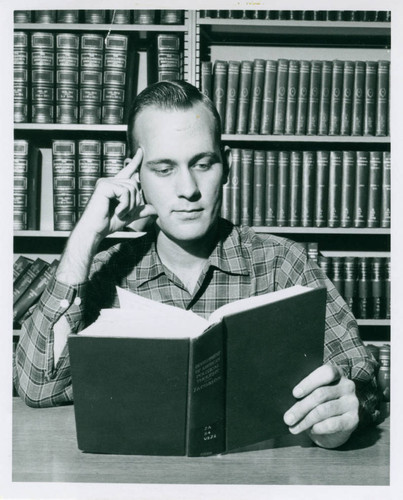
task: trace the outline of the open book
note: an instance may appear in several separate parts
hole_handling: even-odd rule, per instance
[[[290,288],[233,302],[218,309],[206,320],[189,311],[155,302],[118,288],[121,309],[104,309],[97,320],[79,334],[68,337],[73,386],[78,446],[82,451],[108,453],[200,456],[225,452],[269,439],[288,430],[282,419],[284,412],[293,404],[292,389],[298,382],[321,364],[323,359],[326,289],[295,286]]]

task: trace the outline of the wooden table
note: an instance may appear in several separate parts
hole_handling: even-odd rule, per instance
[[[312,445],[307,437],[290,435],[255,446],[241,452],[203,458],[106,455],[83,453],[77,449],[75,429],[74,410],[72,406],[44,409],[33,409],[28,407],[18,397],[13,400],[13,482],[68,482],[186,484],[264,484],[389,485],[389,452],[390,438],[388,417],[380,426],[355,435],[346,445],[336,450],[325,450]]]

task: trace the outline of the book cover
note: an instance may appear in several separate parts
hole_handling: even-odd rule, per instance
[[[17,259],[13,264],[13,284],[15,283],[16,279],[25,272],[28,268],[33,262],[34,261],[30,258],[23,255],[20,255]]]
[[[265,206],[265,226],[275,226],[277,221],[277,196],[278,174],[278,151],[274,150],[270,150],[266,152],[266,173]]]
[[[252,222],[253,226],[263,226],[265,219],[265,199],[266,177],[266,156],[265,151],[259,150],[254,150],[253,153],[253,213]]]
[[[83,124],[101,124],[102,99],[102,85],[104,61],[104,39],[103,35],[92,33],[82,33],[80,41],[80,74],[79,97],[79,122]]]
[[[13,46],[14,50],[13,66],[14,74],[13,80],[14,100],[14,123],[25,123],[29,121],[29,77],[29,46],[28,33],[21,31],[14,31],[14,42]]]
[[[328,135],[329,131],[330,113],[331,85],[332,83],[332,61],[322,61],[321,84],[319,106],[319,116],[318,135]]]
[[[25,273],[18,278],[14,284],[13,293],[13,304],[14,306],[21,297],[29,288],[35,279],[48,267],[48,263],[38,257],[28,268]]]
[[[290,182],[289,180],[290,187],[288,219],[290,227],[297,227],[301,225],[301,211],[302,189],[302,151],[291,151],[290,156]]]
[[[288,79],[289,67],[289,60],[285,59],[278,59],[278,67],[276,85],[276,89],[274,106],[273,127],[273,134],[280,135],[285,133],[286,108],[287,100]]]
[[[252,79],[253,63],[250,61],[242,61],[240,68],[239,94],[238,103],[237,113],[236,132],[238,134],[246,134],[248,130],[249,109],[251,98],[251,89]]]
[[[296,130],[297,99],[298,95],[300,68],[300,62],[297,60],[289,60],[289,69],[287,89],[287,100],[286,104],[285,125],[285,135],[294,135]]]
[[[77,176],[77,219],[80,218],[95,188],[96,182],[100,178],[102,162],[101,160],[102,144],[101,140],[86,140],[78,140]]]
[[[252,224],[253,210],[253,190],[254,186],[253,173],[254,168],[253,163],[253,149],[241,149],[241,175],[240,179],[241,181],[240,188],[241,186],[241,219],[240,221],[241,225],[245,225],[249,226]]]
[[[296,129],[295,131],[296,135],[306,135],[307,117],[307,112],[308,100],[310,84],[310,61],[301,60],[300,63],[300,73],[298,89],[298,95],[296,117]]]
[[[34,123],[53,123],[55,117],[54,113],[55,97],[54,89],[55,77],[55,36],[53,33],[41,32],[32,32],[31,35],[31,98],[31,121]]]
[[[262,59],[255,59],[253,63],[253,67],[251,89],[251,100],[249,112],[248,129],[248,134],[259,134],[261,121],[262,102],[265,73],[265,61]]]
[[[53,182],[54,227],[54,231],[63,230],[72,230],[76,222],[76,208],[77,204],[76,193],[76,144],[74,140],[52,140],[52,160]]]
[[[102,311],[98,321],[79,334],[69,336],[68,341],[74,391],[74,404],[78,448],[86,452],[125,454],[205,456],[229,451],[265,440],[288,432],[282,415],[295,401],[291,392],[295,384],[323,363],[323,350],[326,289],[292,288],[227,304],[215,312],[207,321],[190,312],[162,304],[148,305],[149,300],[138,296],[133,299],[137,304],[129,309],[122,305],[122,294],[136,295],[124,290],[120,291],[120,309]],[[280,359],[292,359],[293,371],[284,366]]]
[[[260,134],[272,134],[273,126],[274,105],[275,99],[277,75],[277,61],[271,60],[266,61],[265,69],[263,93]]]
[[[340,226],[344,228],[351,227],[353,226],[354,203],[355,187],[355,179],[356,153],[353,151],[342,151],[342,165],[341,188],[341,217]]]
[[[225,117],[223,125],[223,130],[225,134],[234,134],[235,132],[238,98],[239,98],[238,89],[239,84],[240,62],[238,61],[228,61],[228,72],[226,96],[225,113]]]
[[[58,33],[56,36],[56,75],[55,79],[56,85],[55,91],[56,95],[56,123],[67,124],[78,123],[79,93],[79,48],[80,36],[72,33]]]

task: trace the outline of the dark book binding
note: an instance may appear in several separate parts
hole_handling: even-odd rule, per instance
[[[56,76],[55,80],[56,86],[55,90],[56,98],[56,123],[67,124],[78,123],[79,93],[79,50],[80,36],[73,33],[58,33],[56,36]]]
[[[76,221],[76,207],[77,203],[76,196],[76,145],[74,140],[52,140],[52,159],[53,181],[54,226],[54,230],[72,230]]]
[[[278,151],[272,150],[266,152],[266,178],[265,201],[265,226],[275,226],[277,221],[277,196],[278,174]]]
[[[365,64],[365,89],[364,112],[364,119],[363,132],[365,136],[371,135],[369,136],[375,135],[376,117],[377,74],[378,63],[375,61],[367,61]]]
[[[319,107],[319,114],[318,135],[328,135],[329,131],[330,113],[331,83],[332,84],[332,61],[322,61],[321,81],[321,85]]]
[[[274,106],[273,129],[273,134],[280,135],[285,133],[286,110],[287,98],[288,81],[289,67],[289,60],[285,59],[278,59],[278,67],[276,85],[275,101]]]
[[[20,255],[14,263],[13,266],[13,283],[14,285],[16,281],[19,277],[19,276],[23,274],[33,262],[33,260],[25,256],[21,255]]]
[[[249,134],[259,134],[261,121],[262,102],[265,73],[265,61],[262,59],[255,59],[253,63],[253,68],[251,88],[251,100],[249,112],[248,131]]]
[[[277,196],[277,226],[283,227],[288,225],[288,221],[289,199],[289,185],[290,157],[290,151],[280,151],[278,157],[278,173]]]
[[[381,223],[380,224],[382,228],[390,228],[391,224],[391,156],[389,150],[382,153],[383,160],[382,164],[381,205],[380,218]]]
[[[232,148],[232,165],[230,171],[231,195],[231,221],[236,225],[240,225],[241,219],[241,154],[241,149],[237,148]]]
[[[316,156],[314,151],[302,151],[302,169],[301,192],[301,223],[302,227],[313,227],[314,207],[315,181],[316,161]]]
[[[255,226],[263,226],[265,219],[265,203],[266,173],[266,156],[265,151],[259,150],[254,150],[253,155],[253,211],[252,224]]]
[[[228,66],[228,62],[224,61],[216,60],[214,66],[214,71],[213,94],[213,101],[219,114],[221,121],[222,130],[225,130],[225,112],[226,96],[227,88]]]
[[[213,99],[212,83],[213,79],[213,69],[212,62],[208,61],[202,61],[201,64],[201,80],[200,78],[201,85],[200,89],[202,93],[211,99]]]
[[[317,135],[318,131],[319,115],[319,101],[321,85],[321,79],[322,61],[311,61],[310,84],[308,103],[307,124],[306,131],[307,135]]]
[[[262,108],[260,134],[271,134],[273,129],[273,124],[274,106],[276,89],[277,73],[277,61],[271,60],[267,60],[266,62],[264,80]]]
[[[356,152],[352,151],[342,151],[342,167],[341,190],[341,221],[340,226],[344,228],[351,227],[353,226],[354,206],[355,184]]]
[[[329,174],[328,199],[328,227],[340,227],[341,211],[341,194],[342,188],[341,184],[342,176],[342,151],[330,151]]]
[[[388,136],[389,122],[389,73],[390,65],[389,61],[380,60],[382,61],[378,61],[377,88],[376,113],[376,125],[375,136]]]
[[[249,226],[252,224],[253,204],[253,166],[253,149],[242,149],[241,152],[241,222],[240,220],[241,225],[245,225]]]
[[[249,109],[251,98],[251,89],[253,65],[252,61],[242,61],[240,68],[239,94],[238,103],[237,113],[236,132],[238,134],[246,134],[248,130]]]
[[[296,129],[295,131],[296,135],[306,135],[307,117],[307,110],[309,93],[310,83],[310,61],[301,60],[300,63],[300,71],[298,91],[298,96],[296,116]]]
[[[228,69],[227,88],[226,93],[225,116],[223,127],[224,134],[234,134],[235,132],[238,98],[239,98],[238,89],[239,84],[240,62],[238,61],[228,61]]]
[[[317,151],[316,163],[317,167],[315,189],[314,227],[326,227],[327,223],[328,203],[329,171],[329,151]]]
[[[300,64],[299,60],[289,60],[289,69],[287,91],[287,98],[285,120],[285,135],[294,135],[296,130],[297,101],[299,84]]]
[[[301,225],[301,210],[302,188],[302,151],[291,151],[290,156],[290,175],[289,188],[290,192],[289,199],[289,207],[288,218],[290,227],[297,227]]]
[[[48,264],[44,260],[37,258],[18,279],[15,281],[13,291],[13,303],[14,305],[30,286],[37,276],[44,271]]]
[[[355,65],[353,61],[345,61],[344,64],[342,100],[341,119],[340,134],[348,136],[351,135],[352,125],[352,105],[354,81],[354,75]]]
[[[340,135],[341,125],[341,112],[342,106],[343,84],[343,61],[335,60],[333,61],[332,76],[332,86],[330,104],[330,112],[329,131],[329,135]]]
[[[365,91],[365,62],[361,61],[355,61],[354,82],[353,90],[352,113],[352,136],[362,136],[364,129],[364,113]]]
[[[369,154],[369,168],[368,191],[368,199],[367,222],[366,226],[370,228],[380,227],[382,183],[382,166],[383,160],[381,151],[371,151]]]
[[[365,227],[367,222],[368,196],[369,163],[369,152],[365,151],[357,151],[356,170],[355,190],[354,205],[354,227],[359,228]]]

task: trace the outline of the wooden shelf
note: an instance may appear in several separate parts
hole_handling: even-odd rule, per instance
[[[125,124],[120,125],[98,124],[86,125],[88,124],[60,124],[50,123],[46,124],[32,123],[18,123],[14,125],[14,130],[41,131],[72,131],[83,132],[87,131],[104,132],[127,132],[127,125]]]
[[[188,30],[187,24],[169,25],[165,24],[161,25],[152,24],[148,25],[132,24],[115,24],[111,25],[110,23],[100,24],[76,23],[14,23],[14,31],[32,30],[39,31],[83,31],[87,32],[94,31],[102,31],[107,32],[112,29],[115,32],[184,32]]]
[[[357,143],[386,144],[390,143],[390,137],[362,136],[318,136],[296,135],[269,135],[227,134],[223,134],[221,139],[225,142],[287,142],[322,143]]]
[[[357,322],[359,326],[390,326],[391,322],[389,319],[357,319]]]
[[[372,257],[387,258],[391,256],[391,252],[385,251],[330,251],[324,250],[319,252],[323,257]]]

